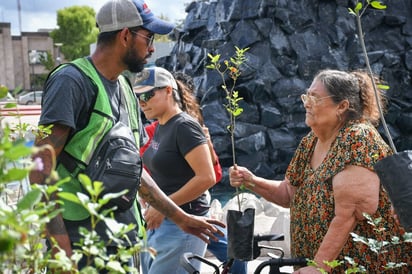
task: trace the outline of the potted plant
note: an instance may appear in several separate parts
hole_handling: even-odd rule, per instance
[[[235,47],[235,55],[227,60],[221,61],[221,54],[214,55],[208,54],[211,63],[205,67],[214,70],[219,74],[222,80],[221,87],[225,93],[227,103],[224,105],[229,114],[230,120],[229,124],[227,128],[231,138],[231,144],[233,165],[236,169],[235,127],[236,125],[236,118],[244,111],[238,104],[243,98],[239,96],[239,92],[235,89],[236,83],[241,74],[241,66],[246,60],[245,54],[248,48],[242,49]],[[242,199],[240,193],[242,189],[236,188],[236,194],[238,206],[238,210],[228,210],[226,217],[228,240],[228,257],[233,259],[244,260],[253,260],[253,245],[254,223],[255,212],[254,208],[250,208],[242,209]],[[233,81],[229,87],[228,81]]]

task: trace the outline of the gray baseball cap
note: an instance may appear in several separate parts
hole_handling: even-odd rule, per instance
[[[96,22],[100,32],[109,32],[123,29],[124,28],[128,28],[140,26],[156,34],[169,34],[175,26],[169,22],[156,18],[147,5],[143,0],[110,0],[103,5],[97,13],[96,18]]]
[[[136,80],[133,88],[135,93],[139,94],[144,93],[151,90],[151,89],[156,88],[170,86],[175,90],[178,90],[177,84],[172,74],[167,70],[161,67],[153,67],[145,69],[141,72],[136,75]]]

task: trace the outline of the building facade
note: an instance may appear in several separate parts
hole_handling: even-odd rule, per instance
[[[60,45],[54,44],[53,40],[50,36],[50,30],[40,30],[36,32],[22,32],[20,36],[11,36],[11,23],[0,22],[0,61],[0,84],[6,86],[11,90],[17,89],[30,90],[35,90],[43,88],[39,79],[49,72],[45,68],[41,63],[42,56],[47,58],[47,51],[51,56],[56,62],[60,60]]]

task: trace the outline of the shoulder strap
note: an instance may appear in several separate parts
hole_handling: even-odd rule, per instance
[[[71,62],[73,64],[82,70],[98,88],[97,96],[96,98],[96,102],[94,106],[94,110],[106,114],[111,114],[112,112],[110,104],[108,104],[109,100],[107,93],[105,92],[105,88],[101,80],[99,75],[94,67],[86,57],[82,57],[84,58],[79,58]]]
[[[125,100],[124,99],[127,112],[129,115],[130,126],[134,135],[137,147],[140,147],[140,109],[136,95],[132,90],[132,86],[128,78],[123,75],[119,75],[119,80],[121,91],[124,96]]]

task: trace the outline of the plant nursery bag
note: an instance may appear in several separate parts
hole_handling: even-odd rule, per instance
[[[248,261],[253,260],[253,248],[254,232],[255,208],[248,208],[244,211],[230,210],[227,211],[227,219],[226,217],[227,224],[228,246],[228,258],[241,260],[244,261]]]

